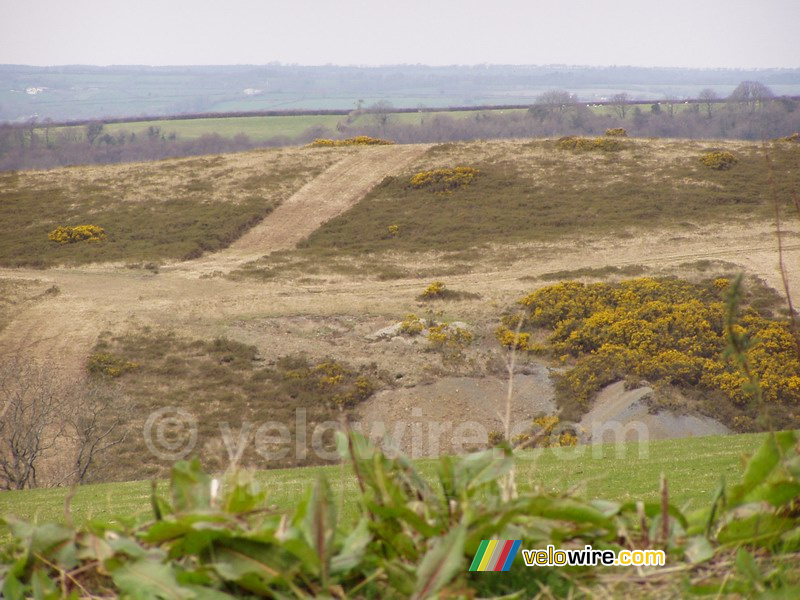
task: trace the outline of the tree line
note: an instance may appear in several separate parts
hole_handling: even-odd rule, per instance
[[[800,130],[800,98],[778,97],[761,82],[744,81],[727,97],[721,99],[713,89],[703,89],[695,100],[668,98],[650,103],[633,102],[625,93],[618,94],[602,105],[588,105],[566,90],[552,90],[541,95],[526,109],[478,110],[469,116],[421,113],[420,123],[410,124],[397,118],[398,110],[385,101],[342,115],[334,130],[322,126],[311,127],[297,137],[279,136],[256,142],[243,133],[229,138],[210,133],[194,140],[185,140],[154,125],[141,133],[106,131],[103,121],[92,121],[81,127],[60,128],[51,122],[29,122],[23,125],[0,124],[0,170],[36,169],[81,164],[106,164],[243,151],[255,148],[305,144],[316,138],[343,137],[366,135],[391,139],[399,143],[431,143],[489,139],[555,137],[570,135],[601,135],[606,129],[624,127],[634,137],[652,137],[759,140],[787,136]]]

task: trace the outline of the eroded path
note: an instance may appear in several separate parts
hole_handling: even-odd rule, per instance
[[[291,249],[326,222],[349,209],[386,177],[400,172],[428,149],[428,145],[416,144],[366,147],[334,164],[299,190],[279,206],[260,223],[225,250],[191,261],[174,265],[164,270],[183,273],[189,276],[198,276],[218,271],[227,272],[249,261],[254,260],[277,250]]]

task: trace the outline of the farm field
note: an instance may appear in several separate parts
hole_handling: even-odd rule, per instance
[[[347,119],[347,115],[287,115],[285,116],[257,116],[185,119],[163,119],[148,121],[137,121],[105,124],[104,131],[109,134],[134,133],[138,136],[146,136],[150,128],[158,128],[161,134],[167,136],[173,134],[182,140],[195,140],[204,135],[214,134],[231,138],[242,133],[255,142],[261,142],[276,138],[297,138],[312,128],[324,128],[329,136],[335,133],[337,123]],[[439,115],[446,115],[455,119],[473,118],[482,111],[447,111],[390,113],[389,118],[392,123],[417,125],[424,120],[432,119]],[[62,132],[85,137],[84,127],[79,126],[54,127],[53,132],[57,134]],[[374,118],[371,114],[364,114],[349,120],[348,125],[370,124]],[[523,109],[497,109],[503,113],[523,112]]]
[[[539,453],[523,452],[517,462],[519,490],[524,493],[539,487],[553,493],[575,493],[584,498],[602,498],[620,502],[657,500],[661,472],[667,476],[672,493],[671,500],[682,509],[691,510],[707,503],[723,475],[728,485],[736,485],[741,477],[741,460],[753,453],[764,438],[763,434],[739,435],[654,441],[644,450],[636,443],[594,448],[564,449],[557,454],[550,448]],[[256,481],[269,491],[267,502],[283,510],[290,510],[298,499],[321,474],[328,479],[344,507],[344,514],[351,519],[355,518],[358,508],[353,502],[356,483],[349,465],[258,471]],[[146,518],[150,515],[150,481],[132,481],[123,483],[86,485],[78,488],[69,505],[75,522],[96,518],[106,519],[121,515]],[[0,493],[0,515],[12,514],[18,517],[43,522],[63,522],[65,498],[69,490],[62,488]],[[421,459],[417,464],[422,473],[431,477],[436,469],[436,461]],[[163,494],[165,482],[161,481],[158,487]]]

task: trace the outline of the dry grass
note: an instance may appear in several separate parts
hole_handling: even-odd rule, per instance
[[[585,240],[616,236],[627,237],[658,231],[684,232],[702,225],[751,226],[754,220],[764,224],[771,219],[767,170],[761,147],[754,143],[724,142],[741,160],[729,171],[712,171],[699,164],[698,156],[716,147],[706,142],[638,139],[626,141],[626,150],[612,153],[576,153],[557,149],[555,141],[507,141],[436,145],[398,177],[388,177],[353,208],[323,225],[293,252],[250,265],[238,274],[270,279],[282,274],[310,272],[366,275],[381,279],[466,273],[475,261],[502,264],[503,248],[518,251],[519,245],[538,244],[537,248],[570,238]],[[473,185],[442,195],[411,188],[409,178],[419,170],[469,164],[482,172]],[[790,198],[790,190],[797,185],[796,163],[800,148],[773,147],[779,197]],[[396,235],[386,234],[390,224],[399,226]]]
[[[0,175],[0,220],[5,225],[0,248],[0,265],[45,267],[57,264],[81,264],[91,262],[122,261],[134,262],[189,258],[225,247],[262,219],[276,206],[342,156],[341,151],[289,149],[257,151],[241,154],[169,160],[149,163],[78,167]],[[106,230],[108,240],[93,244],[78,243],[61,246],[47,240],[47,233],[59,226],[72,226],[89,223],[99,225]]]
[[[285,424],[295,437],[296,409],[304,409],[306,422],[310,424],[309,439],[315,423],[336,421],[383,384],[384,377],[373,363],[355,367],[328,359],[312,360],[300,354],[269,360],[260,357],[257,347],[225,338],[197,340],[145,328],[125,335],[103,334],[89,360],[90,365],[96,355],[106,360],[137,365],[116,377],[103,376],[99,371],[92,376],[101,384],[115,390],[124,397],[132,418],[126,425],[130,433],[124,443],[111,449],[104,457],[104,464],[92,475],[95,481],[128,480],[167,476],[172,461],[158,459],[148,452],[142,432],[145,421],[151,413],[165,406],[178,407],[196,416],[198,424],[196,453],[210,470],[224,468],[231,458],[223,442],[220,423],[227,423],[232,431],[234,448],[240,431],[246,423],[252,426],[249,442],[241,464],[264,468],[270,468],[317,464],[323,461],[311,451],[305,459],[290,452],[286,457],[269,460],[259,455],[252,437],[261,425],[278,422]],[[171,441],[186,439],[187,429],[174,428],[167,431],[167,439]],[[330,443],[333,436],[329,431],[325,443]],[[277,435],[273,428],[268,435]]]

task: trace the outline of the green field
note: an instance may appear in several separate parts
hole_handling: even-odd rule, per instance
[[[337,123],[348,118],[344,115],[288,115],[286,116],[261,116],[159,120],[112,123],[105,125],[104,132],[115,135],[121,132],[134,133],[138,136],[146,136],[150,127],[159,128],[162,135],[175,134],[180,140],[194,140],[204,135],[215,134],[230,138],[240,134],[247,135],[253,142],[262,142],[277,137],[296,138],[314,126],[328,129],[327,135],[334,135]],[[393,113],[389,114],[389,122],[416,125],[440,115],[445,115],[455,119],[472,118],[481,111],[443,111],[441,112],[413,112]],[[350,121],[351,126],[371,124],[372,115],[365,114]],[[55,133],[77,130],[80,135],[84,135],[83,126],[55,127]],[[498,112],[508,113],[521,111],[521,109],[506,109]]]
[[[640,443],[627,443],[618,449],[609,445],[600,447],[580,446],[574,449],[543,450],[541,454],[523,453],[517,461],[520,493],[536,489],[564,493],[574,490],[580,497],[627,501],[657,500],[661,472],[667,477],[673,503],[681,509],[697,508],[707,503],[723,476],[728,484],[740,482],[743,456],[754,452],[764,438],[764,433],[713,437],[678,439],[650,442],[646,458],[639,458]],[[268,503],[282,509],[291,509],[308,486],[320,474],[326,474],[350,518],[355,518],[357,508],[352,501],[355,496],[356,484],[348,467],[335,466],[259,471],[256,480],[269,490]],[[149,516],[150,481],[88,485],[77,488],[71,505],[73,517],[77,522],[93,518],[108,518],[119,515],[142,518]],[[42,521],[63,521],[66,488],[0,492],[0,514]],[[436,467],[436,460],[419,460],[418,464],[425,475],[432,476]],[[165,494],[166,484],[160,481],[159,488]]]

